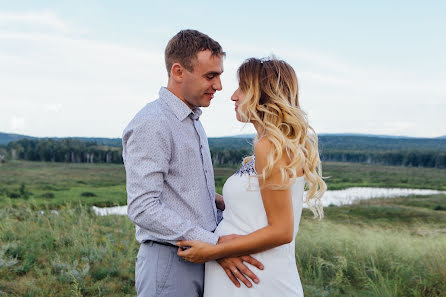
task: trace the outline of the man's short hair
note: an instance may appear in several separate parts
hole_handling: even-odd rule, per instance
[[[186,69],[192,73],[194,66],[194,61],[197,57],[198,52],[206,50],[211,50],[212,55],[221,56],[225,56],[225,53],[219,43],[214,40],[207,35],[195,30],[182,30],[175,35],[168,43],[165,50],[165,61],[168,74],[170,77],[170,73],[173,63],[179,63]]]

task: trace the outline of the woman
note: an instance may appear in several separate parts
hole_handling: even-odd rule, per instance
[[[238,69],[239,86],[230,99],[235,102],[236,117],[239,121],[252,123],[258,132],[254,144],[254,156],[245,159],[243,167],[226,181],[223,190],[226,208],[221,222],[215,231],[222,238],[216,246],[198,241],[183,241],[176,243],[181,247],[190,247],[184,250],[179,248],[178,255],[191,262],[199,263],[206,262],[204,295],[209,297],[228,296],[304,296],[296,266],[294,240],[297,234],[302,210],[304,187],[308,186],[307,204],[317,217],[322,218],[323,213],[319,200],[327,187],[321,177],[321,165],[319,157],[316,132],[309,126],[305,113],[299,108],[297,79],[293,68],[285,62],[274,58],[264,59],[251,58],[245,61]],[[265,269],[257,272],[260,282],[251,288],[244,287],[238,288],[233,285],[219,265],[212,260],[230,256],[236,256],[250,254],[264,264]]]

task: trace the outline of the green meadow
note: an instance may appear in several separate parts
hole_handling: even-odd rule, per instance
[[[57,163],[22,161],[11,161],[6,163],[0,163],[0,206],[5,205],[5,198],[10,198],[13,205],[26,202],[33,199],[38,206],[47,206],[56,208],[67,203],[76,203],[80,201],[85,205],[107,206],[126,205],[125,170],[122,164]],[[421,168],[369,165],[353,163],[344,163],[326,162],[323,167],[323,174],[326,178],[326,182],[330,190],[337,190],[352,187],[385,187],[416,188],[446,190],[446,170],[433,168]],[[224,181],[236,171],[238,167],[214,167],[216,191],[221,194]]]
[[[67,203],[75,203],[81,201],[86,205],[106,206],[121,205],[126,205],[125,172],[123,165],[119,164],[98,164],[76,163],[57,163],[22,161],[11,161],[0,165],[0,195],[11,198],[13,204],[27,202],[31,197],[37,205],[42,206],[58,207]],[[4,205],[5,201],[0,199],[0,205]]]
[[[49,163],[16,161],[0,164],[0,296],[135,296],[134,283],[134,262],[138,247],[134,237],[134,224],[125,216],[96,216],[91,209],[91,205],[108,206],[125,204],[125,172],[122,165]],[[354,205],[325,208],[325,218],[321,221],[313,220],[310,212],[305,209],[296,242],[296,260],[306,296],[445,296],[446,288],[446,194],[428,196],[413,196],[401,198],[367,200]],[[446,170],[339,163],[328,163],[323,166],[329,189],[340,189],[356,186],[426,188],[445,190]],[[237,168],[215,168],[216,183],[219,193],[226,178],[234,172]]]

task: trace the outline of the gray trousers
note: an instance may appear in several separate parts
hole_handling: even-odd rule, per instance
[[[196,264],[188,262],[177,256],[177,247],[162,245],[151,241],[146,243],[141,244],[137,257],[135,267],[135,285],[138,297],[144,297],[199,297],[203,296],[204,274],[204,264]]]

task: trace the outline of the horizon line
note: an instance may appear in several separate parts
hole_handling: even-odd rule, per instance
[[[341,132],[337,133],[318,133],[318,136],[360,136],[377,137],[400,138],[412,138],[427,139],[431,139],[446,138],[446,135],[442,135],[434,137],[412,136],[403,135],[381,134],[362,133],[352,132]],[[116,139],[121,139],[121,137],[116,137],[94,136],[34,136],[23,134],[16,133],[12,132],[4,132],[0,131],[0,134],[6,134],[22,136],[34,138],[49,138],[47,139],[56,138],[95,138]],[[206,136],[209,138],[216,138],[237,137],[242,137],[242,138],[246,137],[255,136],[255,133],[248,133],[244,134],[238,134],[219,136]]]

